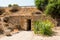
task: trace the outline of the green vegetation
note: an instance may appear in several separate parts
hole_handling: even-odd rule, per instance
[[[35,21],[34,24],[34,33],[39,34],[51,36],[53,34],[52,27],[54,27],[54,24],[48,20],[44,21]]]
[[[50,15],[54,18],[59,17],[60,15],[60,3],[56,3],[54,4],[55,3],[48,5],[46,8],[45,13]]]
[[[59,0],[50,0],[48,1],[50,5],[51,4],[58,2],[57,1]]]
[[[45,10],[46,5],[48,4],[48,0],[35,0],[36,7],[42,11]]]
[[[35,5],[36,5],[38,9],[42,10],[44,13],[48,15],[48,14],[52,16],[54,18],[59,17],[60,15],[60,0],[35,0]]]
[[[12,7],[11,3],[10,5],[9,3],[8,7]]]
[[[20,6],[17,4],[13,4],[13,6]]]
[[[18,7],[20,5],[16,4],[12,4],[14,5],[10,4],[9,3],[8,7]]]
[[[11,12],[15,12],[20,11],[18,9],[19,5],[17,4],[12,4],[14,5],[9,4],[8,7],[12,7],[13,8],[9,11]]]

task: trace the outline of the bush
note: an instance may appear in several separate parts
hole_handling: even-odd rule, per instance
[[[49,2],[48,0],[49,4],[56,3],[58,1],[56,0],[49,0]]]
[[[16,7],[20,6],[17,4],[13,4],[13,6],[18,6]]]
[[[8,7],[19,7],[19,5],[17,4],[12,4],[14,5],[10,4],[9,3]]]
[[[9,3],[8,7],[12,7],[11,3],[10,5]]]
[[[37,8],[43,11],[43,9],[44,11],[47,4],[48,4],[48,0],[35,0],[35,4]]]
[[[37,8],[43,11],[47,8],[45,7],[48,6],[50,4],[58,2],[58,0],[35,0],[35,4]]]
[[[51,36],[53,34],[52,27],[54,27],[54,26],[50,21],[46,20],[47,21],[35,21],[34,24],[34,33],[39,34]]]
[[[53,18],[60,17],[60,0],[35,0],[35,5],[36,5],[38,9],[43,10],[43,12],[52,16]]]
[[[55,18],[60,16],[60,3],[55,3],[48,5],[46,8],[45,13],[50,15],[54,18],[55,16]]]

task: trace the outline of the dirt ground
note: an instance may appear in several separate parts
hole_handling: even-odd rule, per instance
[[[35,35],[33,31],[19,31],[19,33],[14,34],[11,36],[5,36],[0,38],[0,40],[60,40],[60,27],[57,27],[57,29],[56,27],[54,31],[56,32],[56,35],[50,36],[51,37],[45,36],[41,36]]]

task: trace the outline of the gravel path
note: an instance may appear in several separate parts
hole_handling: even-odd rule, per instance
[[[60,36],[59,35],[55,36],[47,37],[43,36],[45,37],[41,36],[34,35],[33,31],[22,31],[18,33],[8,37],[7,36],[0,38],[0,40],[60,40]]]

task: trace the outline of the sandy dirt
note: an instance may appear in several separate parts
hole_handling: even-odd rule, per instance
[[[1,38],[0,39],[1,40],[60,40],[60,30],[55,29],[57,30],[55,30],[56,33],[57,34],[49,37],[47,36],[39,36],[35,35],[33,31],[21,31],[18,33],[14,34],[11,36],[5,36]]]

